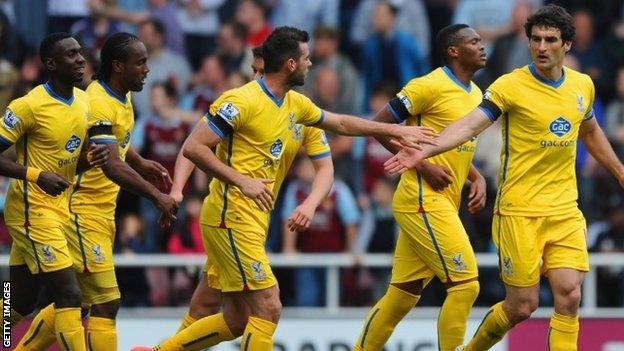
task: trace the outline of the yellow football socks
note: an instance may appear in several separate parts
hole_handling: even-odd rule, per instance
[[[353,349],[355,351],[376,351],[381,350],[389,338],[396,326],[401,320],[416,304],[421,296],[411,294],[390,284],[386,293],[369,312],[366,318],[364,327]]]
[[[503,302],[496,303],[486,315],[474,336],[467,346],[465,350],[474,351],[478,351],[489,350],[494,345],[501,340],[506,333],[510,330],[512,326],[507,317],[502,307]]]
[[[61,350],[81,351],[85,351],[84,329],[82,325],[81,316],[81,307],[76,307],[74,308],[59,308],[55,309],[55,320],[54,324],[55,328],[56,338]]]
[[[154,350],[165,351],[183,351],[201,350],[224,341],[235,339],[226,323],[222,313],[218,313],[198,320],[194,323],[164,342],[158,346],[154,347]]]
[[[273,322],[256,317],[249,317],[249,319],[241,340],[241,344],[240,351],[273,351],[273,335],[278,325]]]
[[[438,336],[439,350],[444,351],[454,351],[456,347],[462,344],[464,339],[468,317],[473,304],[476,299],[479,292],[479,282],[473,281],[452,287],[447,290],[447,295],[440,312],[438,320]]]
[[[53,344],[56,340],[54,329],[55,315],[54,305],[50,304],[40,311],[34,318],[29,328],[15,349],[15,351],[27,351],[45,350]]]
[[[87,336],[87,345],[89,351],[117,351],[117,341],[116,324],[115,320],[101,317],[89,317]]]
[[[577,343],[579,328],[579,323],[578,316],[567,316],[554,312],[550,320],[550,326],[548,336],[549,351],[577,351]]]
[[[185,329],[196,321],[198,321],[188,313],[186,313],[183,319],[181,324],[176,333],[178,333]]]

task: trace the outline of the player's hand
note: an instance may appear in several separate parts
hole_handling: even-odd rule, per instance
[[[484,177],[479,174],[474,182],[470,186],[469,200],[468,207],[468,211],[472,214],[476,213],[484,207],[486,202],[486,182]]]
[[[46,171],[42,171],[39,176],[36,183],[43,191],[49,195],[54,196],[58,196],[68,188],[71,184],[68,180],[61,176],[55,173]]]
[[[182,203],[184,196],[181,190],[176,188],[172,188],[169,194],[178,204]]]
[[[431,129],[427,127],[417,126],[406,126],[396,125],[396,132],[394,136],[395,140],[404,147],[410,148],[414,148],[418,150],[422,150],[422,144],[438,145],[437,134]]]
[[[167,189],[173,184],[172,180],[166,168],[156,161],[144,159],[140,164],[137,171],[144,179],[151,183],[158,188],[162,190]]]
[[[110,151],[107,145],[100,145],[91,143],[89,147],[87,154],[87,160],[91,167],[101,167],[107,163],[110,156]]]
[[[437,165],[432,163],[426,162],[422,162],[415,167],[427,183],[431,186],[433,190],[438,191],[442,191],[452,183],[452,179],[453,175],[452,171],[445,167],[441,165]]]
[[[408,170],[415,167],[422,160],[423,156],[418,150],[411,148],[403,148],[396,154],[391,158],[384,163],[384,170],[390,175],[394,175],[401,174]]]
[[[268,188],[267,185],[272,183],[275,181],[268,179],[257,179],[253,178],[245,177],[245,180],[238,186],[243,194],[251,199],[256,203],[258,207],[264,211],[271,211],[274,205],[275,197],[271,189]]]
[[[295,209],[287,221],[288,229],[293,232],[296,231],[305,231],[310,227],[316,208],[304,202]]]
[[[169,195],[161,193],[156,199],[155,204],[157,208],[162,212],[158,220],[160,227],[167,227],[172,224],[173,221],[175,221],[178,208],[178,204],[174,198]]]

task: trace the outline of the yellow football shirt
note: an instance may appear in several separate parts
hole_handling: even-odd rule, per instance
[[[468,86],[459,81],[448,67],[439,67],[427,75],[411,80],[396,96],[405,107],[411,116],[406,119],[406,125],[420,125],[429,127],[439,133],[446,127],[460,118],[478,106],[482,98],[482,94],[479,88],[472,82]],[[434,211],[447,210],[458,211],[460,204],[461,192],[469,171],[471,162],[476,148],[476,137],[454,149],[428,159],[432,163],[444,166],[453,172],[452,183],[442,191],[434,191],[424,179],[414,170],[407,171],[402,176],[394,196],[393,207],[394,211],[401,212]],[[403,122],[399,114],[390,107],[393,115],[398,122]]]
[[[98,144],[117,143],[120,158],[124,160],[130,145],[130,140],[134,124],[134,117],[130,92],[125,96],[118,96],[105,82],[95,81],[88,86],[86,91],[90,98],[90,107],[89,130],[90,142]],[[78,176],[75,187],[70,199],[70,209],[72,213],[102,216],[108,219],[114,218],[117,197],[119,190],[119,186],[106,177],[101,167],[89,170]]]
[[[261,77],[240,87],[226,92],[211,105],[209,113],[208,124],[222,139],[216,149],[216,155],[223,162],[242,174],[250,177],[276,180],[283,158],[284,148],[297,124],[312,125],[322,121],[323,111],[303,95],[291,90],[280,101],[269,90]],[[204,201],[201,218],[201,224],[226,228],[259,227],[266,231],[268,224],[268,212],[261,210],[252,199],[247,198],[240,190],[215,178],[209,184],[210,192]],[[269,187],[275,187],[273,182]]]
[[[584,120],[593,118],[594,87],[590,77],[565,67],[562,76],[558,81],[552,81],[540,76],[532,64],[500,77],[485,91],[483,104],[479,107],[493,120],[503,116],[503,146],[501,152],[501,167],[499,173],[499,188],[495,211],[504,215],[531,216],[545,216],[565,214],[577,211],[577,187],[575,169],[576,147],[580,125]]]
[[[82,145],[87,137],[87,122],[89,110],[88,96],[84,91],[74,88],[72,97],[67,100],[56,94],[50,85],[47,83],[36,87],[26,95],[11,102],[3,117],[0,129],[0,142],[10,145],[15,143],[17,162],[24,165],[59,174],[71,182],[75,180],[76,168]],[[68,190],[55,197],[48,195],[34,183],[11,178],[5,206],[5,219],[7,224],[22,225],[30,224],[37,225],[54,225],[69,222],[68,202],[70,191]]]

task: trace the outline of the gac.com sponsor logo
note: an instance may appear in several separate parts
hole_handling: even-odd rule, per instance
[[[555,141],[551,140],[540,140],[540,147],[543,148],[548,148],[552,147],[559,148],[574,147],[576,143],[576,140]]]

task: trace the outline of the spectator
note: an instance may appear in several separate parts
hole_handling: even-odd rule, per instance
[[[486,47],[486,51],[491,52],[491,43],[498,38],[512,31],[510,25],[512,18],[512,12],[515,0],[459,0],[451,23],[461,23],[466,24],[475,29],[480,35]]]
[[[94,57],[98,57],[107,37],[121,30],[117,23],[102,15],[93,14],[89,17],[78,21],[73,24],[70,29],[70,33],[81,43],[82,47],[90,51]]]
[[[316,77],[323,68],[330,68],[338,74],[338,84],[339,88],[334,98],[336,101],[336,109],[332,111],[356,114],[361,110],[358,105],[360,102],[362,91],[358,82],[358,73],[353,65],[348,58],[339,52],[340,35],[337,29],[331,27],[319,26],[314,32],[314,43],[312,55],[312,60],[314,64],[310,70],[306,83],[303,88],[306,95],[312,96],[318,81]]]
[[[115,5],[111,5],[104,0],[89,0],[89,5],[91,9],[92,13],[106,16],[116,20],[136,25],[140,25],[149,20],[156,20],[162,24],[164,36],[164,45],[170,50],[181,55],[185,54],[183,33],[177,16],[178,8],[173,0],[147,0],[148,4],[147,10],[136,12],[127,11]]]
[[[271,17],[273,26],[277,27],[282,26],[294,26],[311,34],[317,26],[326,26],[335,28],[338,26],[339,4],[340,0],[309,0],[303,1],[281,0],[276,0]]]
[[[238,22],[245,26],[247,33],[246,42],[249,47],[256,47],[261,45],[272,31],[272,27],[266,19],[267,8],[263,0],[240,0],[238,4],[235,17]]]
[[[202,111],[202,114],[208,111],[210,106],[218,96],[228,89],[228,85],[226,71],[223,62],[214,54],[203,59],[203,62],[200,71],[195,74],[193,88],[184,97],[180,107],[190,110]]]
[[[417,41],[417,45],[425,57],[430,57],[430,36],[429,20],[423,0],[391,0],[390,3],[398,10],[397,25],[397,29],[409,33],[411,37]],[[351,32],[351,40],[357,45],[361,45],[374,33],[374,25],[373,21],[375,9],[380,0],[363,0],[359,5],[354,16]]]
[[[218,15],[218,10],[226,0],[182,0],[183,7],[179,7],[177,11],[177,18],[183,32],[187,58],[188,58],[194,70],[199,68],[203,57],[213,52],[215,47],[215,38],[220,26],[220,21]]]
[[[164,47],[165,28],[161,22],[153,19],[150,19],[140,24],[139,29],[139,37],[146,47],[148,52],[148,64],[150,71],[145,81],[143,91],[133,94],[133,102],[141,119],[154,113],[150,106],[150,94],[152,86],[156,82],[170,81],[179,92],[184,92],[187,87],[191,72],[190,68],[186,60],[186,58]]]
[[[237,71],[241,71],[251,75],[250,69],[249,67],[252,59],[246,43],[247,29],[242,25],[235,22],[227,22],[221,26],[217,38],[217,55],[223,60],[228,74]]]
[[[286,191],[282,210],[283,230],[284,237],[283,244],[284,253],[293,254],[298,252],[309,253],[351,252],[354,248],[358,227],[359,213],[355,199],[348,187],[341,180],[336,180],[330,192],[317,209],[309,229],[300,233],[288,231],[287,219],[293,211],[309,194],[310,187],[315,174],[312,162],[307,158],[301,157],[296,160],[294,165],[296,177],[288,186]],[[325,272],[324,268],[300,268],[295,272],[295,302],[297,306],[321,306],[324,300]]]
[[[624,147],[624,67],[619,67],[616,72],[616,99],[609,104],[606,111],[606,123],[605,132],[610,139]]]
[[[48,18],[47,29],[48,33],[61,32],[68,32],[73,24],[79,20],[87,18],[89,11],[87,4],[87,0],[47,0],[47,12]]]
[[[419,76],[427,72],[429,68],[427,61],[415,40],[407,33],[395,27],[398,8],[393,5],[388,1],[381,1],[376,5],[373,19],[374,33],[365,41],[362,56],[362,68],[365,90],[365,107],[368,107],[368,100],[372,87],[384,82],[398,86],[403,86],[411,79]]]
[[[132,307],[139,306],[149,306],[149,300],[148,296],[150,290],[147,282],[144,268],[133,267],[131,268],[116,268],[116,274],[120,290],[124,292],[121,297],[123,305]],[[115,253],[129,255],[153,252],[153,250],[145,240],[141,219],[135,214],[128,214],[121,218],[118,234],[116,240]]]

